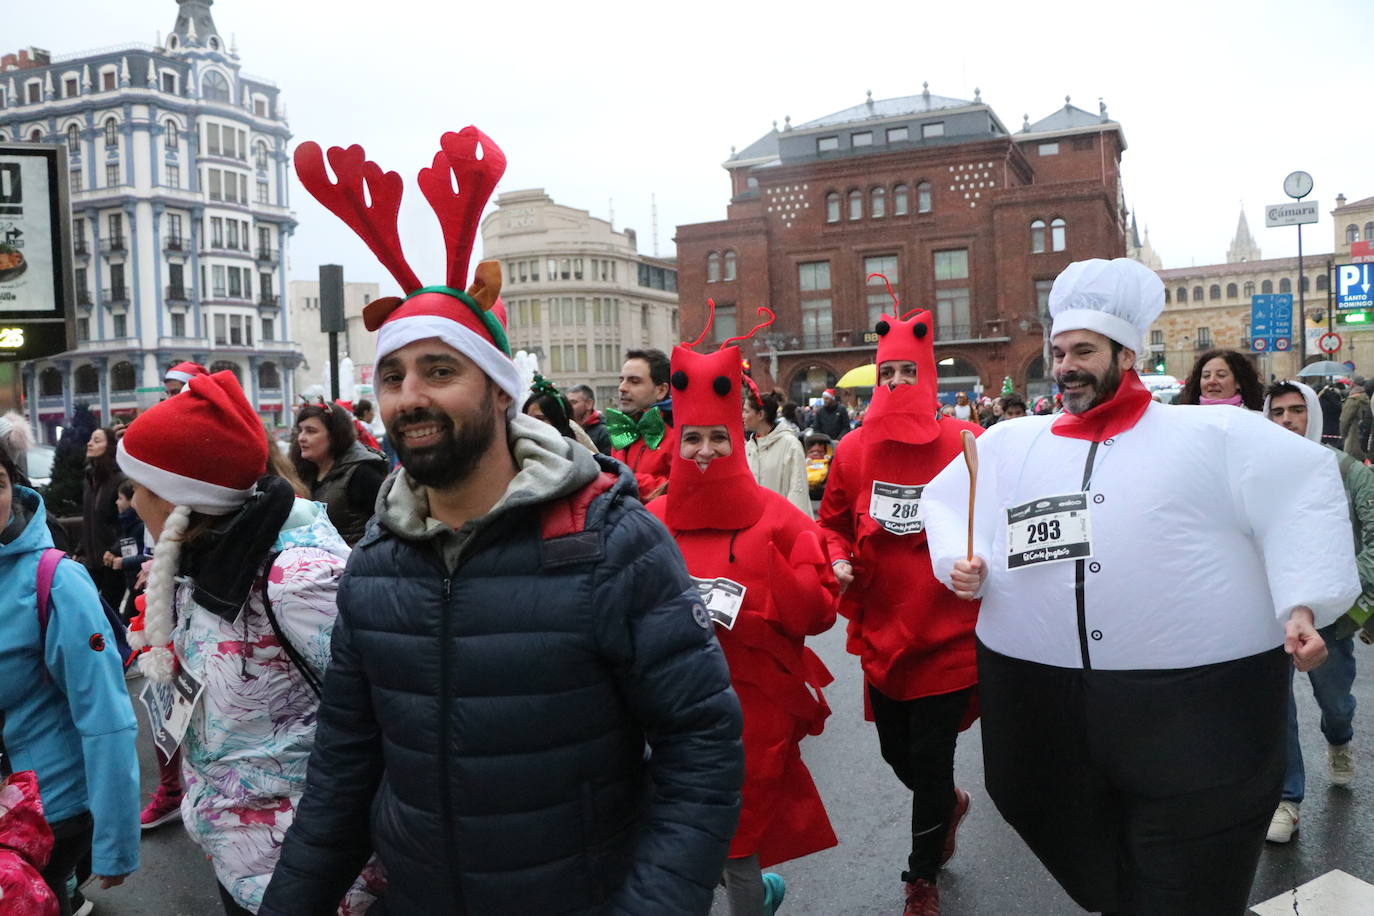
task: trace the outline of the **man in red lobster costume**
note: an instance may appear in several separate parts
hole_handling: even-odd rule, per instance
[[[919,309],[905,319],[886,315],[876,324],[878,383],[863,425],[840,441],[832,463],[818,521],[827,530],[829,555],[844,591],[838,611],[849,619],[848,650],[861,658],[871,716],[876,724],[882,755],[912,794],[912,849],[904,875],[909,916],[931,916],[939,913],[936,873],[954,853],[955,833],[969,806],[969,795],[954,785],[953,764],[957,734],[976,719],[976,668],[974,631],[978,603],[958,601],[934,576],[917,511],[922,487],[962,453],[961,431],[982,432],[978,425],[938,415],[933,315]]]
[[[798,745],[804,736],[820,734],[830,710],[819,691],[833,679],[817,656],[803,645],[804,637],[824,632],[834,624],[836,584],[824,553],[820,528],[779,494],[758,486],[746,463],[742,419],[741,356],[731,340],[716,353],[699,354],[686,345],[673,349],[671,382],[676,433],[666,495],[647,506],[671,531],[708,606],[744,713],[745,776],[739,825],[731,845],[724,876],[733,916],[772,914],[785,891],[780,875],[760,873],[764,867],[832,847],[838,843]]]

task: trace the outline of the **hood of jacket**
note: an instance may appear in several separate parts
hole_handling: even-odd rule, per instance
[[[327,515],[327,508],[323,503],[296,496],[291,510],[279,533],[272,549],[276,553],[292,547],[314,547],[345,559],[351,551]]]
[[[317,478],[317,484],[326,479],[336,477],[346,471],[349,466],[370,461],[385,462],[385,459],[359,442],[355,440],[345,452],[337,459],[323,478]]]
[[[1305,436],[1309,440],[1321,445],[1322,435],[1322,410],[1318,395],[1309,385],[1296,380],[1287,380],[1288,384],[1292,384],[1302,392],[1308,413],[1308,419]],[[1262,415],[1268,420],[1271,398],[1266,394],[1262,407]]]
[[[476,529],[484,526],[503,513],[519,507],[543,503],[569,495],[594,480],[601,470],[593,455],[573,441],[565,438],[549,425],[523,414],[517,414],[508,421],[508,443],[518,471],[488,514],[464,524],[462,541]],[[427,491],[402,468],[385,480],[378,494],[375,518],[364,541],[373,540],[378,522],[399,537],[410,540],[430,539],[460,534],[430,515]],[[445,545],[445,555],[449,555],[449,545]]]
[[[53,547],[53,542],[46,523],[46,510],[41,497],[35,490],[17,484],[13,488],[13,499],[12,518],[4,520],[0,527],[7,535],[14,533],[8,530],[12,521],[19,530],[7,543],[0,543],[0,561],[10,560],[21,555]]]
[[[795,439],[795,433],[783,425],[783,421],[779,420],[772,431],[762,436],[756,435],[753,440],[760,452],[765,452],[785,442],[789,437]]]

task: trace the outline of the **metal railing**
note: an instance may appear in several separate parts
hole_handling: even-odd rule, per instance
[[[101,240],[101,248],[105,251],[126,251],[126,241],[123,235],[118,236],[106,237]]]
[[[186,243],[186,239],[179,235],[174,236],[168,235],[164,242],[164,249],[170,251],[181,251],[185,249]]]
[[[275,263],[277,259],[277,254],[275,250],[270,247],[259,247],[256,252],[256,260],[260,262],[268,262]]]
[[[128,292],[127,287],[120,286],[107,289],[102,289],[102,299],[107,302],[119,302],[128,300]]]
[[[189,299],[186,287],[182,286],[169,285],[165,289],[165,299],[171,301],[185,301]]]

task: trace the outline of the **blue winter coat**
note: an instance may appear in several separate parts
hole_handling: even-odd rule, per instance
[[[4,712],[4,744],[14,771],[35,770],[47,820],[52,823],[90,811],[94,821],[92,868],[94,874],[114,876],[133,872],[139,865],[139,773],[135,744],[137,726],[111,630],[90,577],[81,565],[65,559],[57,567],[50,596],[50,616],[45,642],[40,644],[36,591],[38,563],[43,550],[52,546],[43,502],[35,491],[16,485],[13,496],[31,516],[21,535],[0,547],[0,707]]]
[[[543,503],[507,509],[470,534],[451,572],[434,542],[397,537],[380,510],[347,564],[307,788],[259,916],[327,914],[374,847],[388,870],[387,911],[408,914],[706,914],[736,824],[742,775],[741,714],[710,622],[670,534],[637,502],[635,481],[623,467],[598,455],[599,471],[619,476],[588,505],[584,532],[547,540],[541,533]]]

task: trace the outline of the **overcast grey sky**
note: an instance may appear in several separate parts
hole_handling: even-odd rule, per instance
[[[361,143],[376,162],[405,176],[404,239],[411,263],[428,283],[442,279],[440,231],[412,179],[434,154],[442,131],[476,123],[506,151],[510,166],[498,191],[543,186],[555,200],[605,217],[613,198],[616,225],[638,230],[641,250],[650,254],[650,194],[657,197],[659,252],[670,256],[675,225],[723,218],[729,190],[721,162],[789,115],[798,124],[864,100],[920,93],[923,79],[935,94],[971,99],[976,86],[1009,129],[1052,113],[1071,94],[1075,105],[1094,112],[1100,96],[1126,132],[1125,193],[1168,268],[1223,261],[1242,202],[1266,258],[1296,254],[1296,230],[1263,228],[1263,206],[1284,201],[1282,178],[1298,167],[1312,173],[1323,222],[1303,231],[1308,252],[1331,251],[1333,198],[1374,196],[1374,122],[1368,90],[1374,2],[1367,0],[1156,0],[1152,2],[931,2],[769,3],[709,0],[676,3],[612,2],[574,4],[512,0],[482,5],[448,0],[219,0],[212,8],[221,34],[236,36],[244,71],[274,79],[282,87],[294,136],[328,145]],[[165,35],[175,22],[176,0],[51,0],[42,4],[5,4],[4,51],[34,44],[60,54]],[[291,199],[301,223],[292,244],[291,277],[314,278],[319,262],[343,262],[347,279],[392,282],[351,233],[296,186]]]

